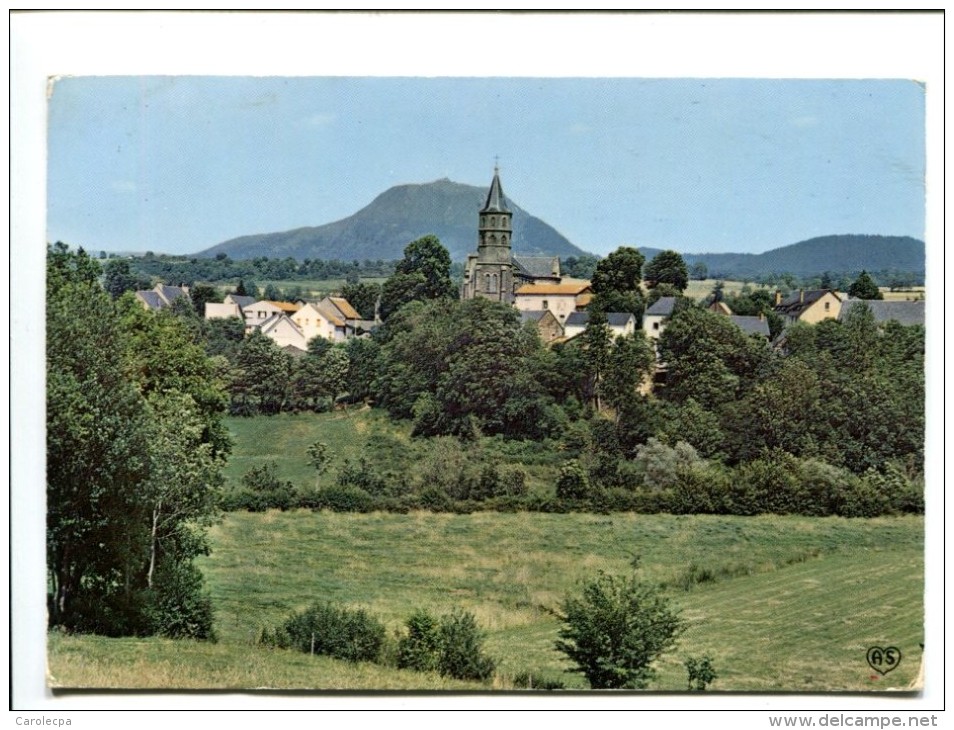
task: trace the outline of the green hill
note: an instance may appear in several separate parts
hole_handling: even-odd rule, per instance
[[[402,257],[404,248],[409,242],[427,234],[436,234],[455,260],[462,260],[477,247],[477,214],[484,203],[486,188],[466,185],[443,179],[431,183],[401,185],[390,188],[365,207],[347,218],[316,227],[308,227],[282,232],[243,236],[223,242],[201,252],[196,256],[211,257],[223,252],[235,260],[266,256],[270,258],[292,257],[298,259],[394,260]],[[516,253],[526,255],[578,256],[584,252],[546,223],[528,213],[508,198],[513,213],[513,248]]]

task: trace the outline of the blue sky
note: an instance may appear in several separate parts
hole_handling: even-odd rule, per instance
[[[846,233],[924,236],[924,87],[902,80],[637,79],[140,76],[64,78],[56,83],[49,103],[48,238],[96,249],[192,253],[233,237],[327,223],[350,215],[392,185],[448,178],[461,183],[488,185],[497,155],[505,191],[517,204],[548,222],[582,248],[602,255],[621,245],[652,246],[690,252],[759,252],[820,235]]]

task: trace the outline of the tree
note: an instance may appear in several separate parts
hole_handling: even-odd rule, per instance
[[[704,262],[699,261],[690,266],[690,274],[692,279],[697,280],[705,280],[708,276],[708,267]]]
[[[149,280],[142,276],[132,272],[128,261],[123,259],[111,259],[106,262],[103,268],[104,276],[104,287],[113,299],[117,299],[128,291],[135,291],[149,288],[150,284]]]
[[[883,300],[883,294],[869,274],[865,271],[863,271],[851,285],[848,290],[848,296],[855,298],[869,300]]]
[[[689,277],[688,269],[682,256],[674,251],[668,250],[659,253],[646,265],[643,276],[649,288],[654,288],[660,284],[669,284],[681,292],[685,290],[688,285]]]
[[[645,260],[643,255],[636,249],[631,247],[620,247],[598,262],[591,281],[594,297],[590,309],[605,312],[632,312],[640,321],[645,307],[641,287],[643,265]]]
[[[194,285],[190,291],[190,298],[193,306],[198,317],[205,318],[205,304],[209,302],[216,303],[222,303],[223,297],[213,285],[199,283]]]
[[[611,344],[606,360],[603,378],[599,385],[602,396],[602,401],[618,411],[622,403],[637,395],[638,390],[653,372],[655,364],[655,351],[641,329],[630,335],[618,337]]]
[[[584,583],[581,596],[567,596],[562,605],[562,625],[555,647],[576,663],[576,671],[582,673],[594,689],[644,689],[655,676],[652,664],[660,655],[672,647],[683,628],[683,623],[677,612],[654,585],[637,580],[635,576],[628,577],[609,575],[601,571],[595,578]]]
[[[82,254],[71,254],[65,247],[55,248],[48,255],[47,322],[47,445],[47,561],[50,589],[49,624],[116,634],[126,633],[123,625],[99,620],[88,610],[97,605],[114,609],[133,603],[133,573],[145,563],[147,545],[142,542],[142,528],[132,516],[135,490],[147,475],[148,443],[145,430],[145,404],[131,380],[125,339],[108,296],[99,288]]]
[[[47,538],[51,624],[111,635],[156,634],[212,638],[211,606],[192,558],[208,550],[201,528],[217,512],[221,462],[229,447],[228,435],[219,418],[225,402],[215,370],[182,323],[170,314],[146,312],[128,294],[115,303],[96,282],[96,272],[81,250],[74,255],[58,243],[48,252],[47,327]]]
[[[309,446],[307,450],[309,458],[309,463],[316,471],[316,490],[320,488],[320,476],[327,468],[333,458],[333,454],[328,448],[327,444],[322,442],[316,441]]]
[[[382,289],[381,285],[376,283],[357,282],[347,284],[342,290],[341,294],[359,313],[363,319],[370,320],[374,319]]]
[[[436,236],[428,235],[409,243],[405,249],[403,259],[398,262],[394,273],[383,285],[381,293],[381,316],[385,319],[402,306],[411,301],[445,300],[454,298],[455,290],[450,274],[451,261],[449,253]]]
[[[249,333],[239,347],[236,362],[237,369],[231,387],[233,406],[241,413],[278,413],[284,408],[289,391],[292,363],[291,357],[280,349],[273,341],[256,329]]]
[[[706,410],[711,410],[718,405],[738,398],[756,377],[760,368],[771,356],[764,342],[748,336],[728,318],[699,308],[688,308],[674,314],[659,340],[660,359],[667,364],[668,378],[665,396],[669,401],[682,402],[692,397]]]

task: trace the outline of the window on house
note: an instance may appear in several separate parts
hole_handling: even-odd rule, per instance
[[[490,292],[495,293],[498,291],[498,275],[496,274],[491,275]]]
[[[653,330],[658,330],[659,328],[659,324],[658,322],[654,322],[652,326]]]
[[[830,302],[825,302],[825,303],[824,307],[826,311],[829,311],[830,309]]]
[[[548,304],[548,300],[543,300],[542,303],[542,308],[545,310],[549,308]]]

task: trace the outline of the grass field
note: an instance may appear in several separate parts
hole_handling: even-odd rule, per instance
[[[411,468],[427,455],[429,442],[410,439],[410,423],[393,423],[382,411],[360,406],[350,408],[329,413],[280,414],[270,417],[234,417],[225,419],[235,444],[225,471],[227,482],[232,486],[238,486],[242,476],[252,468],[270,461],[277,462],[279,479],[291,481],[295,486],[313,485],[316,471],[308,464],[307,447],[317,440],[327,443],[332,453],[332,460],[327,471],[321,478],[323,484],[333,483],[346,459],[354,462],[363,456],[382,468]],[[505,442],[495,445],[494,457],[498,464],[523,467],[528,474],[527,484],[530,489],[542,489],[554,483],[561,459],[553,454],[551,447],[544,444]]]
[[[638,555],[642,578],[666,585],[666,593],[680,608],[688,626],[675,651],[661,659],[655,690],[685,690],[684,658],[711,654],[719,676],[712,688],[725,691],[853,691],[907,687],[917,676],[923,638],[923,519],[915,517],[850,520],[838,518],[559,514],[346,514],[298,512],[230,513],[210,531],[213,553],[200,561],[214,600],[219,643],[49,635],[50,681],[66,687],[113,687],[385,689],[488,689],[492,688],[375,665],[354,665],[254,645],[263,625],[274,625],[311,602],[327,600],[372,611],[395,633],[416,607],[442,613],[458,606],[473,612],[487,635],[487,650],[499,663],[494,689],[512,689],[518,674],[562,683],[570,690],[587,686],[553,647],[560,623],[553,614],[563,597],[598,570],[624,574]],[[346,458],[356,458],[390,439],[386,455],[405,449],[409,469],[429,445],[412,441],[404,427],[369,409],[342,412],[227,419],[236,444],[226,475],[232,485],[253,465],[277,459],[281,477],[301,486],[315,480],[305,450],[315,440],[327,441],[336,454],[327,481]],[[498,452],[503,463],[533,462],[531,488],[542,488],[552,470],[541,453],[508,446]],[[884,677],[872,673],[864,659],[868,646],[899,646],[904,657],[899,668]],[[708,571],[716,579],[683,588],[691,564]]]
[[[374,666],[357,666],[254,646],[262,625],[273,624],[317,599],[370,609],[394,632],[417,606],[441,613],[457,605],[473,612],[488,635],[487,650],[499,661],[494,687],[507,690],[518,673],[563,682],[567,688],[585,689],[585,683],[553,648],[559,624],[553,613],[563,596],[595,571],[626,572],[634,555],[640,555],[644,578],[669,584],[667,591],[689,624],[676,650],[661,660],[655,690],[684,690],[684,658],[710,653],[719,675],[714,690],[815,691],[904,688],[916,678],[923,636],[922,519],[847,520],[835,518],[513,514],[435,515],[430,513],[353,515],[301,512],[229,515],[212,531],[213,553],[202,561],[216,608],[220,644],[128,639],[51,636],[50,670],[58,685],[73,686],[293,687],[379,689],[466,687],[437,677]],[[874,680],[864,658],[869,645],[897,645],[905,657],[896,671]],[[691,562],[711,569],[718,579],[684,590],[679,584]]]
[[[284,291],[288,291],[297,288],[301,289],[306,298],[321,298],[328,295],[340,293],[347,281],[343,278],[336,278],[332,279],[308,280],[262,280],[256,284],[262,292],[269,283]],[[387,277],[360,278],[361,283],[373,284],[383,284]]]

